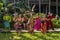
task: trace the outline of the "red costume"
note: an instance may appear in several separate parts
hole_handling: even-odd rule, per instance
[[[54,26],[51,20],[53,17],[53,16],[49,14],[47,18],[48,18],[47,25],[51,27],[52,29],[53,30],[54,30]],[[48,30],[48,27],[47,28]]]
[[[41,23],[41,31],[44,35],[47,31],[47,19],[46,18],[42,18]]]
[[[28,31],[29,33],[33,33],[34,32],[33,25],[34,25],[33,22],[33,18],[31,17],[28,21],[28,27],[27,25]]]
[[[24,22],[28,21],[27,20],[26,16],[25,18],[24,16]]]
[[[27,17],[25,16],[24,15],[23,20],[24,24],[23,22],[24,27],[23,27],[26,31],[27,27]]]

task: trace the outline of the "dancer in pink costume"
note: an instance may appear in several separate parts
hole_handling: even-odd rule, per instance
[[[38,14],[35,20],[35,24],[34,29],[36,30],[40,30],[41,25],[41,21],[39,16]]]
[[[14,27],[17,33],[17,35],[19,35],[20,37],[21,31],[21,27],[22,29],[21,25],[22,21],[21,14],[14,16],[13,20],[15,23],[14,22]]]

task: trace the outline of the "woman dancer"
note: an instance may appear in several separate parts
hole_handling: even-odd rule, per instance
[[[47,18],[45,17],[44,16],[41,20],[41,31],[44,35],[47,31]]]
[[[24,13],[23,17],[23,21],[24,29],[25,31],[27,27],[27,17]]]
[[[18,35],[20,35],[21,31],[21,16],[20,15],[16,15],[15,17],[14,15],[13,21],[15,22],[14,27],[15,28]]]
[[[48,18],[47,25],[48,25],[47,30],[48,30],[49,25],[52,29],[53,31],[54,29],[54,27],[52,21],[51,21],[53,17],[52,15],[53,14],[49,12],[47,18]]]
[[[37,14],[35,21],[34,30],[40,30],[41,25],[41,21],[39,15]]]
[[[11,17],[11,16],[6,13],[3,17],[5,29],[8,28],[9,28],[10,31],[10,23],[12,18]]]
[[[19,34],[21,34],[22,24],[23,21],[22,20],[21,14],[19,14],[18,20],[19,24],[18,29]]]
[[[30,16],[30,17],[28,21],[28,28],[27,26],[28,30],[29,33],[33,33],[34,29],[33,28],[33,17],[31,13]]]

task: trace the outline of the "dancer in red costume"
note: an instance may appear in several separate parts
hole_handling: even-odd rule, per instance
[[[48,17],[47,26],[48,24],[47,31],[49,26],[53,29],[51,30],[54,30],[54,26],[51,20],[52,20],[53,16],[52,17],[52,13],[48,12],[48,14],[47,19]]]
[[[23,17],[24,15],[23,19],[23,23],[24,29],[25,31],[27,27],[27,17],[24,13]]]
[[[44,16],[41,20],[41,29],[40,29],[43,34],[45,34],[47,31],[47,18],[45,17]]]
[[[28,24],[27,29],[28,27],[28,32],[32,34],[34,32],[33,25],[33,18],[32,14],[31,14],[27,24]]]

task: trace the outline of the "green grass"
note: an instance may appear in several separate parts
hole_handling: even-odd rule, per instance
[[[50,32],[46,34],[45,35],[41,33],[34,33],[34,35],[32,35],[29,33],[21,33],[21,36],[18,36],[17,33],[0,33],[0,40],[60,40],[60,31],[59,33],[55,32],[54,33]]]

